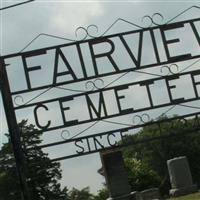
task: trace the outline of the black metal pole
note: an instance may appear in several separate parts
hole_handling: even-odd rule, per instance
[[[6,116],[9,132],[13,148],[13,150],[16,162],[16,166],[18,173],[20,183],[22,191],[22,196],[23,200],[31,200],[30,197],[26,180],[25,169],[25,160],[24,155],[22,149],[20,137],[20,131],[18,126],[16,117],[13,104],[10,88],[6,70],[6,66],[4,61],[1,57],[0,60],[0,87],[2,95],[2,98]]]

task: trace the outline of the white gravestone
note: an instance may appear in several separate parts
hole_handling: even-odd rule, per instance
[[[168,168],[170,179],[172,189],[170,191],[170,195],[173,196],[179,196],[192,193],[197,191],[197,187],[193,182],[191,174],[190,169],[187,158],[184,156],[182,157],[178,157],[167,161]]]

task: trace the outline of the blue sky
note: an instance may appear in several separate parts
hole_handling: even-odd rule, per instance
[[[98,25],[98,34],[104,33],[105,30],[115,21],[119,18],[141,25],[145,25],[149,21],[142,21],[143,16],[149,15],[150,16],[157,12],[162,13],[165,22],[167,21],[191,6],[196,5],[200,6],[200,2],[196,1],[100,1],[48,1],[36,0],[34,2],[10,9],[1,11],[1,37],[0,54],[5,55],[21,51],[31,40],[41,33],[49,34],[71,39],[77,39],[75,33],[78,26],[86,27],[92,24]],[[90,186],[92,192],[96,192],[101,187],[104,180],[97,172],[101,165],[100,159],[98,154],[97,154],[87,156],[64,161],[62,161],[63,177],[62,184],[70,187],[84,188],[82,187]],[[66,40],[51,38],[52,37],[41,36],[32,44],[23,51],[66,43]],[[5,141],[2,133],[7,132],[6,122],[1,97],[0,100],[0,106],[1,110],[0,117],[0,123],[1,143]],[[120,22],[113,26],[113,28],[106,34],[110,34],[127,30],[131,30],[133,27]],[[180,17],[180,20],[185,19],[189,19],[195,17],[199,14],[199,10],[195,9],[188,11],[186,15]],[[10,5],[21,1],[14,1],[1,0],[1,7]],[[11,75],[15,77],[16,82],[20,82],[20,75],[15,72]],[[170,114],[175,114],[178,112],[183,112],[183,109],[178,109]],[[61,148],[57,147],[54,151],[54,154],[58,154]],[[97,131],[101,129],[101,126],[97,126],[93,131]],[[83,32],[78,32],[78,38],[82,36]],[[67,147],[63,147],[62,152],[67,151]],[[139,76],[134,78],[145,78],[138,75]],[[126,81],[131,77],[126,77]],[[80,101],[77,107],[81,105]],[[26,113],[27,117],[30,113]],[[49,155],[53,155],[51,151]],[[151,59],[147,57],[146,60]]]

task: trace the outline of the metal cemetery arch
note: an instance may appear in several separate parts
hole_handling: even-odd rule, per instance
[[[173,123],[178,121],[183,122],[184,126],[181,130],[181,134],[199,130],[200,126],[199,116],[200,112],[193,112],[185,113],[179,116],[174,116],[167,119],[151,119],[149,112],[171,106],[197,107],[185,104],[199,100],[200,70],[198,64],[200,61],[200,51],[197,54],[187,53],[172,56],[171,45],[179,44],[179,38],[168,39],[166,35],[171,31],[184,31],[186,26],[190,28],[189,36],[193,37],[200,49],[200,30],[199,28],[200,18],[191,19],[182,21],[174,22],[173,21],[191,9],[200,9],[199,7],[194,6],[181,13],[164,24],[158,24],[153,17],[159,17],[163,18],[161,14],[157,13],[152,16],[144,16],[151,21],[151,26],[145,28],[122,19],[118,19],[103,35],[94,38],[89,29],[98,27],[93,25],[86,28],[81,27],[76,30],[83,30],[86,34],[83,40],[77,41],[70,40],[70,43],[26,52],[21,52],[10,55],[1,56],[0,61],[1,88],[6,115],[21,183],[24,194],[24,199],[30,199],[27,191],[26,178],[24,174],[25,160],[20,142],[20,133],[17,124],[17,116],[18,112],[24,113],[28,112],[39,131],[46,133],[52,131],[61,131],[61,136],[59,141],[48,142],[39,146],[44,149],[62,145],[72,145],[74,150],[67,155],[63,155],[53,158],[51,162],[85,155],[111,148],[119,148],[118,140],[122,140],[121,146],[126,146],[132,144],[123,143],[128,131],[140,128],[146,126],[156,125],[160,133],[160,137],[149,138],[145,140],[136,142],[137,143],[147,142],[152,140],[180,135],[180,133],[164,134],[161,124],[170,123],[173,128]],[[34,74],[45,77],[44,65],[30,65],[30,60],[36,60],[49,58],[48,55],[53,55],[54,60],[47,61],[52,62],[51,79],[41,84],[33,81]],[[136,30],[109,35],[105,35],[117,21],[122,21],[134,27]],[[130,107],[125,104],[133,99],[127,100],[130,93],[133,97],[136,89],[144,95],[146,104],[138,107]],[[186,76],[192,93],[191,97],[185,96],[178,97],[173,93],[180,92],[176,83],[185,78]],[[21,74],[22,83],[21,88],[12,89],[13,85],[9,76],[10,67],[17,67]],[[154,61],[147,64],[143,63],[144,43],[147,34],[152,47],[150,52],[155,56]],[[166,95],[166,101],[155,103],[155,94],[152,89],[158,82],[163,84],[160,95]],[[98,125],[99,122],[102,122],[116,125],[106,130],[99,129],[95,132],[88,135],[82,135],[88,130]],[[126,67],[122,67],[118,62],[117,58],[113,56],[116,51],[123,51],[129,65],[125,63]],[[138,73],[148,75],[148,78],[144,78],[140,80],[131,79],[120,82],[128,73]],[[55,112],[60,114],[59,122],[55,124],[49,113],[51,106],[57,109]],[[130,45],[127,38],[132,39],[137,36],[138,45],[135,53]],[[73,50],[78,73],[68,58],[67,53]],[[99,66],[99,60],[105,59],[111,67],[103,71]],[[73,104],[80,101],[84,103],[81,111],[77,111]],[[96,47],[102,45],[106,45],[110,48],[99,53]],[[127,115],[133,118],[134,123],[121,122],[121,118],[126,119]],[[187,121],[195,117],[193,127],[189,128]],[[69,129],[75,127],[81,131],[71,134]],[[191,63],[179,71],[179,64],[183,65],[187,62]],[[154,73],[150,71],[151,69],[160,70],[160,73]],[[41,111],[48,119],[41,119]],[[64,71],[60,71],[61,62],[65,69]],[[86,113],[85,117],[80,118],[81,112]],[[23,100],[32,94],[32,99]],[[60,95],[57,90],[66,91]],[[196,66],[195,69],[188,71],[192,66]],[[110,109],[111,102],[115,109]],[[53,95],[47,96],[51,91],[53,91]],[[162,74],[167,70],[168,74]],[[67,80],[61,80],[64,76]],[[190,46],[187,51],[190,52]],[[86,53],[88,57],[85,59]],[[158,42],[158,37],[161,42]]]

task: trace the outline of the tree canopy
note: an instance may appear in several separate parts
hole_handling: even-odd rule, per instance
[[[162,127],[162,134],[156,125],[146,126],[136,134],[126,138],[127,142],[134,142],[145,139],[153,137],[170,135],[173,137],[165,137],[161,139],[154,140],[150,142],[138,144],[124,148],[123,153],[128,173],[130,183],[133,189],[139,191],[150,188],[155,187],[159,187],[163,194],[167,194],[171,186],[170,185],[168,172],[167,165],[167,160],[177,157],[182,156],[186,156],[189,162],[194,182],[200,186],[200,135],[198,131],[192,133],[188,133],[187,130],[194,128],[194,124],[196,119],[191,119],[187,121],[181,120],[176,120],[171,123],[163,123],[161,129]]]
[[[21,140],[26,159],[28,183],[28,187],[31,195],[31,199],[38,200],[106,200],[108,196],[108,192],[106,188],[104,188],[98,191],[98,194],[95,195],[91,193],[89,187],[86,187],[81,190],[74,188],[68,191],[66,187],[62,190],[59,181],[61,179],[61,175],[60,164],[57,162],[52,163],[49,158],[47,154],[45,154],[39,146],[42,141],[40,138],[42,133],[35,129],[32,124],[28,124],[26,120],[23,120],[19,125],[21,132]],[[1,200],[21,200],[21,190],[16,167],[15,163],[15,159],[13,153],[12,146],[9,135],[6,134],[8,138],[8,142],[4,144],[0,152],[0,194]],[[32,148],[31,150],[27,150],[28,148]]]
[[[123,149],[123,154],[126,167],[127,168],[129,181],[133,191],[142,191],[142,190],[154,187],[159,187],[163,195],[167,195],[171,186],[170,185],[166,161],[172,158],[182,156],[187,156],[193,177],[194,182],[200,186],[200,135],[198,131],[187,134],[181,134],[193,127],[196,120],[192,119],[187,122],[187,129],[185,129],[185,121],[175,120],[172,127],[172,123],[162,123],[162,134],[156,125],[146,126],[134,135],[130,135],[126,137],[125,142],[134,142],[153,137],[162,136],[171,133],[173,137],[167,137],[149,142],[129,146]],[[95,195],[90,192],[89,187],[86,187],[80,190],[74,188],[68,192],[67,188],[62,189],[59,181],[61,178],[60,164],[56,162],[52,163],[48,157],[39,146],[42,143],[40,138],[42,133],[36,130],[33,125],[28,125],[24,119],[19,125],[21,128],[22,136],[21,140],[25,153],[28,170],[28,185],[33,199],[42,200],[106,200],[108,197],[108,191],[105,187],[102,189]],[[14,158],[12,151],[12,146],[8,135],[9,142],[3,145],[2,149],[0,151],[0,195],[2,200],[13,200],[20,199],[20,188],[18,180]],[[175,136],[172,134],[179,132],[179,134]],[[31,150],[27,150],[27,148],[32,148]]]
[[[28,125],[27,121],[23,120],[19,125],[21,132],[21,141],[25,155],[26,160],[27,176],[27,181],[29,190],[32,199],[43,200],[67,200],[67,188],[62,189],[59,181],[61,179],[61,175],[60,164],[56,162],[51,162],[47,154],[44,153],[41,148],[38,147],[41,142],[40,138],[42,133],[35,129],[33,125]],[[13,200],[20,199],[20,188],[14,157],[12,151],[12,146],[10,140],[9,135],[7,135],[8,139],[8,143],[5,143],[0,151],[0,195],[2,200]],[[34,148],[31,150],[26,150],[29,148]]]

